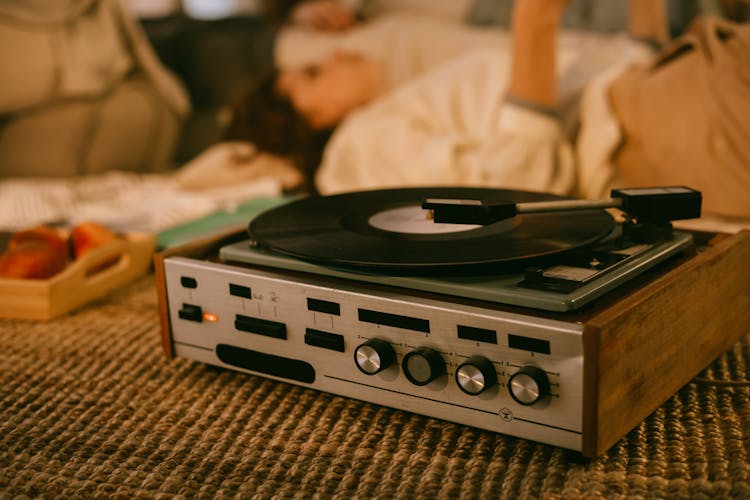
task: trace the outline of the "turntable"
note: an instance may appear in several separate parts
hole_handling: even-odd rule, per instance
[[[439,187],[380,190],[302,199],[264,212],[250,221],[247,229],[163,251],[155,257],[164,347],[167,356],[179,356],[434,417],[572,449],[591,457],[604,451],[746,333],[750,322],[750,233],[716,237],[673,230],[671,221],[700,216],[700,193],[683,187],[613,191],[613,199],[600,201],[571,200],[540,193],[472,188]]]

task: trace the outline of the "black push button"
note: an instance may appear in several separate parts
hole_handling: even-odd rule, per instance
[[[201,306],[194,305],[183,303],[182,307],[178,313],[179,318],[190,321],[202,322],[203,318],[203,315]]]
[[[242,331],[252,333],[274,338],[283,339],[287,339],[286,324],[268,320],[241,315],[237,314],[235,321],[235,329]]]
[[[430,327],[429,320],[407,316],[359,308],[358,311],[359,321],[382,325],[389,326],[421,332],[430,333]]]
[[[219,359],[224,363],[244,369],[291,380],[312,384],[315,380],[315,370],[312,365],[304,361],[260,352],[224,344],[217,344],[216,353]]]
[[[508,344],[510,348],[535,352],[543,354],[551,354],[550,342],[546,340],[511,334],[508,334]]]
[[[497,335],[496,331],[492,330],[468,326],[462,325],[457,325],[457,330],[458,338],[480,342],[497,344]]]
[[[338,303],[319,299],[309,298],[307,300],[307,306],[308,310],[318,312],[330,314],[340,316],[340,306]]]
[[[197,281],[195,278],[186,276],[182,276],[180,279],[181,285],[186,288],[189,288],[193,289],[197,288]]]
[[[327,349],[343,352],[345,351],[345,346],[344,337],[341,335],[308,328],[307,327],[304,339],[306,344]]]
[[[244,298],[251,299],[252,297],[252,292],[250,287],[229,283],[229,289],[230,295],[236,296]]]

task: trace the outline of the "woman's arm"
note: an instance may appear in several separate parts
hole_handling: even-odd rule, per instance
[[[631,35],[638,39],[651,41],[661,44],[666,43],[669,39],[666,2],[663,0],[629,0],[628,21],[628,30]]]
[[[513,49],[508,95],[513,99],[525,102],[535,106],[554,108],[557,104],[556,51],[557,29],[569,0],[519,0],[514,8],[512,21]]]
[[[260,4],[263,12],[270,19],[278,23],[291,22],[312,29],[326,31],[342,31],[350,28],[357,23],[356,12],[350,7],[350,3],[345,3],[338,0],[261,0]]]
[[[561,19],[569,0],[518,0],[513,10],[512,27],[514,44],[508,96],[512,99],[524,102],[534,106],[553,109],[557,106],[556,49],[556,38]],[[663,0],[629,0],[628,29],[630,34],[637,38],[663,43],[668,41],[668,31],[666,5]]]

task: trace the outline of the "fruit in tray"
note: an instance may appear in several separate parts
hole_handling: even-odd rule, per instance
[[[61,271],[66,266],[69,259],[67,242],[58,232],[51,228],[41,226],[14,233],[9,242],[7,250],[0,257],[0,276],[14,278],[28,278],[45,279]]]
[[[99,247],[116,239],[118,237],[104,226],[93,222],[84,222],[75,226],[71,231],[69,236],[70,244],[74,258],[78,258]]]
[[[19,231],[13,234],[4,253],[0,254],[0,278],[47,279],[62,271],[70,262],[90,251],[116,239],[116,235],[103,226],[89,221],[75,226],[67,237],[51,227],[39,226]]]

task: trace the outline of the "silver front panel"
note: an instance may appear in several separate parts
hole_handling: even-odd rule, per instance
[[[282,272],[270,272],[177,257],[165,259],[167,297],[175,352],[179,356],[252,373],[259,373],[222,362],[217,355],[217,345],[229,345],[303,362],[314,369],[314,381],[301,382],[284,375],[262,375],[328,392],[489,430],[577,450],[581,450],[583,354],[581,325],[471,306],[416,296],[398,289],[384,289],[342,280],[334,286],[324,285],[313,276],[291,278]],[[508,391],[508,380],[517,369],[527,364],[543,369],[550,382],[551,394],[532,406],[523,406],[512,399]],[[417,386],[407,380],[401,367],[402,356],[419,347],[428,347],[440,352],[448,373],[424,386]],[[491,361],[497,373],[499,383],[476,397],[461,391],[454,378],[455,368],[474,354],[480,354]],[[378,338],[392,344],[398,360],[387,369],[374,375],[366,375],[355,366],[354,350],[369,338]],[[285,325],[286,339],[238,330],[235,324],[237,314]],[[343,352],[304,343],[307,328],[343,336]],[[374,311],[390,317],[407,317],[429,327],[424,332],[409,325],[392,326],[361,320],[361,310]],[[496,343],[458,338],[458,326],[496,332]],[[338,313],[316,311],[308,309],[308,298],[340,305]],[[181,318],[178,312],[186,306],[199,306],[203,315],[200,321]],[[230,283],[252,291],[249,298],[229,294]],[[185,287],[184,277],[194,280],[195,287]],[[529,340],[529,345],[516,339]]]

